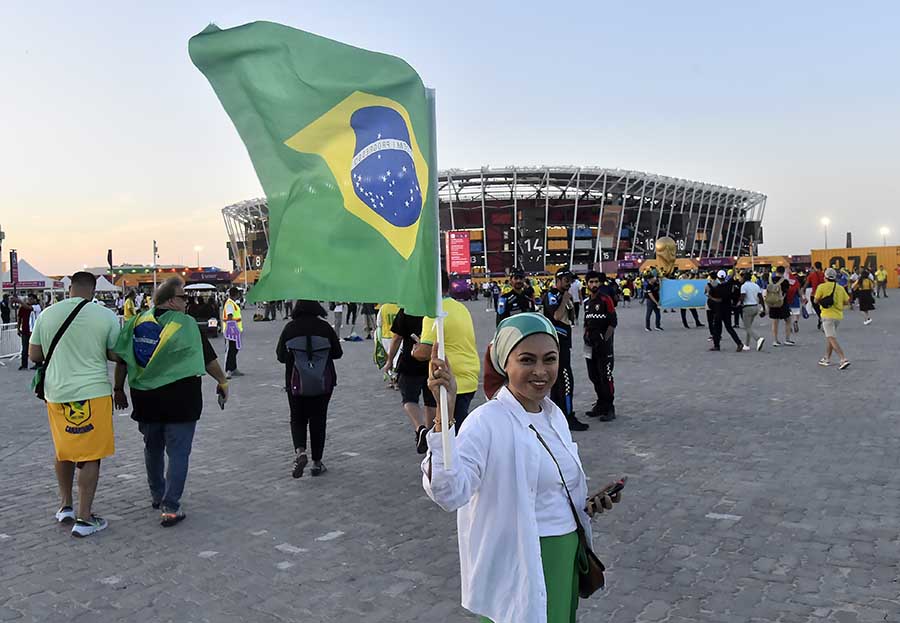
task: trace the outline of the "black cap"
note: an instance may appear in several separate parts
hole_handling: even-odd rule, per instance
[[[574,279],[574,274],[567,268],[561,268],[556,271],[555,276],[556,279],[560,279],[567,278]]]
[[[510,277],[523,278],[524,280],[525,276],[525,273],[523,269],[519,268],[513,268],[510,272]]]

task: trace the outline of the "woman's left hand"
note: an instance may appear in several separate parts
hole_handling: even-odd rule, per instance
[[[615,493],[610,496],[607,492],[616,483],[611,483],[609,486],[605,487],[598,492],[592,495],[588,498],[585,510],[591,518],[596,514],[601,514],[605,511],[611,510],[614,504],[621,502],[621,491]]]

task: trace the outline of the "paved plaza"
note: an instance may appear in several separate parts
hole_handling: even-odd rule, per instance
[[[459,604],[460,585],[455,519],[424,496],[412,429],[400,409],[399,393],[386,389],[372,362],[372,342],[344,343],[345,357],[336,364],[340,381],[330,407],[324,477],[291,479],[292,452],[282,369],[273,356],[282,321],[247,323],[240,367],[247,375],[232,381],[232,396],[224,412],[216,407],[213,381],[205,380],[206,409],[198,425],[184,505],[189,518],[173,529],[162,529],[150,504],[137,425],[122,411],[115,416],[117,455],[103,462],[95,510],[111,522],[106,532],[78,541],[53,520],[57,497],[45,407],[27,391],[31,373],[16,371],[15,361],[0,370],[0,621],[321,622],[475,621]],[[620,506],[594,520],[595,548],[608,567],[608,592],[581,603],[579,622],[900,621],[900,392],[897,388],[900,336],[900,293],[879,302],[873,325],[864,328],[859,312],[847,313],[839,338],[853,364],[847,372],[815,365],[824,347],[814,319],[802,321],[797,346],[738,354],[726,336],[721,353],[707,352],[706,329],[683,330],[678,314],[663,315],[664,332],[644,333],[642,306],[621,309],[616,344],[617,420],[576,434],[585,468],[595,486],[621,475],[630,477]],[[494,317],[481,301],[469,303],[482,353],[494,328]],[[592,402],[580,347],[575,346],[576,404],[580,415]]]

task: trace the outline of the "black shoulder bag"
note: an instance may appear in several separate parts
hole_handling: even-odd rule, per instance
[[[45,401],[44,388],[45,374],[52,355],[59,341],[77,315],[90,301],[84,300],[75,307],[75,308],[66,319],[55,335],[43,360],[37,367],[31,386],[37,398]]]
[[[595,592],[605,586],[604,565],[594,553],[587,539],[586,533],[582,525],[575,505],[572,499],[559,464],[549,447],[533,425],[528,425],[550,455],[559,472],[576,525],[576,530],[579,542],[575,560],[575,569],[578,576],[579,596],[584,599],[589,597]]]
[[[832,307],[835,303],[834,298],[835,291],[836,291],[837,284],[835,281],[833,288],[832,293],[822,297],[819,302],[820,308],[827,309]]]

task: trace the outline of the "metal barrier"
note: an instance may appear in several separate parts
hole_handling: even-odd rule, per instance
[[[21,353],[21,339],[17,332],[15,323],[10,323],[6,324],[0,324],[0,365],[5,365],[3,359],[19,358]]]

